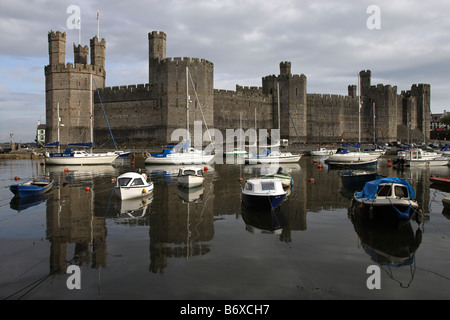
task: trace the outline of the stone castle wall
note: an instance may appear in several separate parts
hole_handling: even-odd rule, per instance
[[[280,74],[262,77],[262,87],[236,86],[236,91],[214,89],[214,64],[204,59],[188,58],[166,58],[166,35],[162,32],[149,32],[149,83],[105,88],[106,73],[104,68],[106,45],[105,40],[99,41],[95,36],[90,43],[91,60],[89,65],[89,50],[87,46],[74,45],[74,64],[65,62],[65,33],[49,32],[49,65],[45,67],[46,86],[47,142],[56,141],[57,115],[56,109],[59,102],[60,116],[64,125],[59,132],[61,143],[90,141],[90,106],[92,97],[95,147],[110,148],[114,147],[108,124],[119,148],[145,148],[166,143],[172,143],[172,131],[187,128],[187,104],[189,100],[189,130],[192,135],[195,121],[201,121],[203,129],[220,129],[225,140],[227,129],[271,129],[280,127],[280,138],[289,140],[290,144],[357,143],[360,135],[361,142],[409,140],[420,141],[430,136],[426,126],[429,121],[430,86],[426,84],[413,85],[410,90],[397,93],[397,87],[388,85],[371,85],[371,70],[360,71],[361,85],[361,121],[359,117],[357,87],[353,85],[348,86],[348,95],[307,94],[307,76],[291,74],[291,63],[286,61],[280,63]],[[89,88],[91,74],[94,84]]]

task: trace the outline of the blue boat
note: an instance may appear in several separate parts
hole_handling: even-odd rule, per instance
[[[367,182],[361,192],[355,192],[352,202],[352,206],[356,214],[360,216],[364,220],[376,223],[380,223],[397,227],[409,221],[413,216],[416,217],[419,212],[419,206],[415,198],[415,192],[412,186],[406,180],[395,177],[390,177]]]
[[[16,196],[21,197],[41,195],[47,192],[52,189],[53,185],[53,180],[41,179],[43,180],[32,180],[28,181],[18,184],[11,185],[10,188],[11,192]]]

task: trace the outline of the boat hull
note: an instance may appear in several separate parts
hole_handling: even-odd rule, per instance
[[[256,195],[242,194],[242,201],[244,205],[252,209],[261,210],[269,210],[274,209],[280,206],[283,202],[285,200],[286,194],[276,195]]]
[[[202,177],[190,175],[185,175],[187,176],[182,176],[178,177],[178,183],[181,187],[185,187],[190,188],[201,186],[203,184],[204,178]]]
[[[360,168],[376,166],[378,162],[378,160],[377,159],[373,160],[344,160],[346,161],[338,160],[332,160],[328,159],[327,163],[330,167],[349,168],[349,167],[354,168]]]
[[[146,197],[152,192],[154,187],[152,182],[152,184],[143,187],[143,186],[117,187],[117,185],[114,189],[114,190],[117,196],[122,200],[127,200]]]
[[[418,205],[417,202],[404,199],[391,199],[353,199],[353,207],[355,212],[362,220],[367,222],[386,225],[394,227],[398,227],[409,222],[418,209]]]
[[[256,164],[285,163],[297,163],[301,159],[301,155],[292,155],[294,156],[276,157],[246,157],[246,162],[250,164]]]
[[[51,165],[93,165],[110,164],[120,155],[116,154],[107,154],[105,155],[101,154],[96,155],[92,155],[80,157],[66,156],[50,156],[45,158],[46,164]]]
[[[30,181],[20,184],[12,185],[10,186],[10,190],[14,195],[19,197],[36,196],[41,195],[49,191],[53,186],[53,181]]]
[[[414,160],[406,160],[405,162],[405,166],[416,167],[436,166],[446,166],[449,164],[449,160],[447,159],[418,159]]]
[[[375,172],[355,172],[349,171],[351,172],[343,172],[340,174],[342,185],[345,188],[354,189],[359,188],[363,188],[366,182],[374,180],[378,178],[380,176]]]
[[[215,155],[192,156],[187,155],[185,156],[166,156],[162,157],[154,156],[150,156],[145,159],[145,164],[158,164],[177,165],[200,164],[206,164],[212,161]]]

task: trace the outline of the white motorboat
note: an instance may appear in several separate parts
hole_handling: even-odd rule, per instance
[[[148,182],[146,174],[141,174],[134,172],[128,172],[121,175],[117,178],[116,184],[114,188],[115,193],[123,200],[127,200],[147,196],[153,191],[154,187],[153,182]]]
[[[203,184],[204,178],[204,173],[202,168],[200,167],[195,167],[189,166],[191,167],[183,167],[179,169],[179,172],[177,177],[178,183],[181,187],[193,188],[194,187],[200,186]]]
[[[256,178],[252,179],[248,179],[245,183],[241,191],[242,193],[242,201],[247,207],[259,209],[263,210],[274,209],[281,205],[285,198],[286,198],[287,192],[283,187],[282,180],[275,178],[272,179],[268,178],[263,178],[261,179]]]
[[[449,164],[449,158],[440,155],[436,153],[429,153],[425,152],[421,149],[412,149],[405,151],[399,155],[396,161],[397,165],[411,166],[409,167],[430,166],[445,166]]]
[[[353,152],[349,152],[346,148],[342,150],[338,150],[338,152],[332,155],[330,155],[326,161],[329,165],[333,166],[352,167],[361,166],[376,165],[377,161],[381,154],[372,154],[364,152],[357,151]]]

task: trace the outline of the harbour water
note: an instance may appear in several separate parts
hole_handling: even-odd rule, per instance
[[[203,187],[188,191],[178,188],[176,182],[177,166],[150,166],[125,160],[113,166],[79,166],[75,167],[45,166],[41,160],[0,160],[0,298],[12,300],[56,299],[61,300],[96,299],[204,300],[289,300],[388,299],[450,299],[450,216],[443,209],[441,199],[450,195],[450,190],[437,189],[430,185],[430,174],[450,176],[450,167],[422,168],[407,168],[401,172],[388,166],[388,157],[381,158],[377,167],[379,175],[405,177],[416,190],[417,198],[426,219],[421,225],[414,220],[401,229],[372,228],[355,223],[349,214],[351,191],[342,188],[339,174],[342,170],[330,169],[321,159],[304,155],[298,164],[280,165],[294,177],[294,189],[279,211],[263,216],[242,207],[239,178],[255,177],[277,169],[266,165],[245,165],[217,164],[208,166]],[[145,171],[155,184],[153,194],[147,198],[123,202],[114,195],[112,179],[125,171]],[[20,176],[20,181],[47,175],[55,181],[55,186],[47,195],[29,202],[16,200],[8,188]],[[69,289],[73,273],[67,273],[69,266],[80,266],[80,288]],[[379,288],[369,288],[373,277],[371,265],[379,269]],[[323,164],[321,169],[313,160]]]

